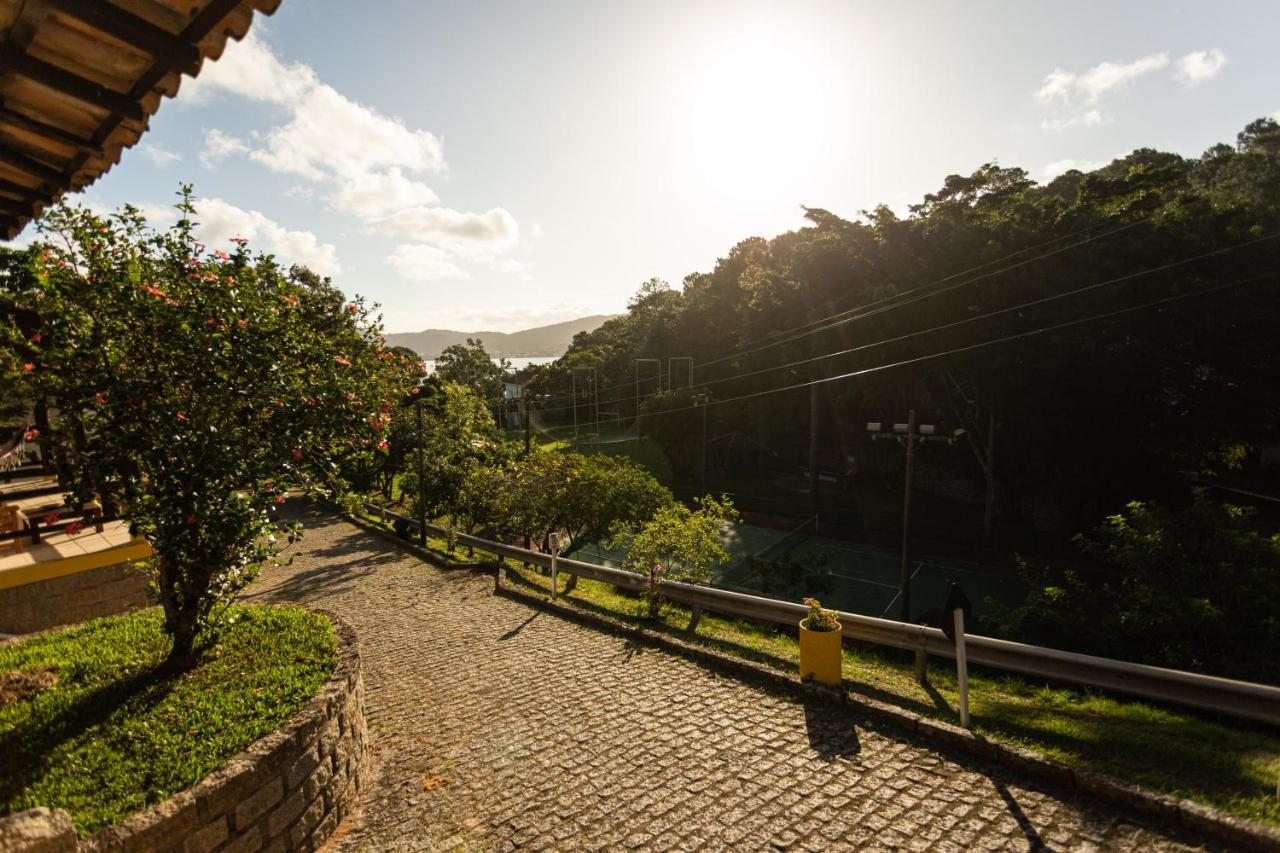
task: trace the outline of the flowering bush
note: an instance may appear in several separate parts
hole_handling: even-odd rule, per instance
[[[803,601],[804,605],[810,609],[800,625],[807,630],[819,632],[841,631],[841,626],[836,612],[828,610],[822,608],[819,600],[808,596]]]
[[[273,517],[288,485],[332,495],[338,463],[354,454],[375,451],[393,394],[379,331],[360,301],[349,302],[327,281],[300,267],[282,270],[269,255],[252,255],[242,239],[229,252],[209,250],[195,239],[190,187],[182,189],[179,222],[166,232],[152,232],[132,207],[108,218],[61,205],[46,216],[40,228],[49,239],[5,260],[0,300],[19,307],[0,319],[0,375],[15,381],[17,395],[60,413],[48,436],[66,455],[58,476],[80,501],[101,495],[104,504],[117,506],[156,551],[152,572],[176,663],[190,660],[220,608],[298,533]]]
[[[723,524],[737,520],[738,514],[729,499],[706,496],[695,501],[695,508],[691,509],[682,503],[673,503],[659,508],[632,541],[625,567],[643,575],[646,583],[644,593],[649,619],[659,616],[662,601],[661,586],[667,580],[702,582],[709,580],[715,567],[729,558],[720,540],[720,529]]]

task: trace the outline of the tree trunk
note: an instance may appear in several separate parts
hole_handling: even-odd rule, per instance
[[[189,573],[185,573],[164,558],[158,558],[159,577],[157,584],[159,597],[165,616],[164,630],[171,636],[172,646],[165,664],[166,668],[177,670],[189,669],[194,663],[196,644],[199,632],[201,593],[207,591],[190,589],[194,579]]]

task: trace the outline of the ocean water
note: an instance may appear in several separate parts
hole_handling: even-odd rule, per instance
[[[518,369],[532,365],[537,365],[546,364],[555,361],[557,357],[510,357],[506,359],[510,364],[513,369]],[[426,358],[425,362],[428,372],[433,372],[435,368],[435,360]],[[501,360],[497,358],[492,358],[495,364]]]

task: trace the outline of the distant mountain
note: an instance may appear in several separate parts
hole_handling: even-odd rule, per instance
[[[494,356],[507,357],[532,357],[543,356],[558,357],[566,351],[577,332],[592,331],[616,315],[593,315],[568,321],[511,333],[489,331],[465,332],[437,329],[430,329],[415,333],[394,333],[386,335],[387,344],[408,347],[427,359],[436,358],[446,346],[464,343],[468,337],[481,340],[487,352]]]

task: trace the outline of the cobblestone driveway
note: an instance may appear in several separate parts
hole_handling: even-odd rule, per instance
[[[675,656],[641,647],[491,594],[492,580],[469,572],[436,569],[341,520],[309,516],[307,534],[292,566],[264,573],[249,599],[298,602],[334,610],[354,626],[361,642],[375,770],[357,819],[332,845],[341,850],[641,849],[646,850],[744,849],[1171,849],[1179,842],[1100,803],[1077,799],[976,760],[940,754],[889,729],[871,730],[848,709],[794,701],[716,674]]]

